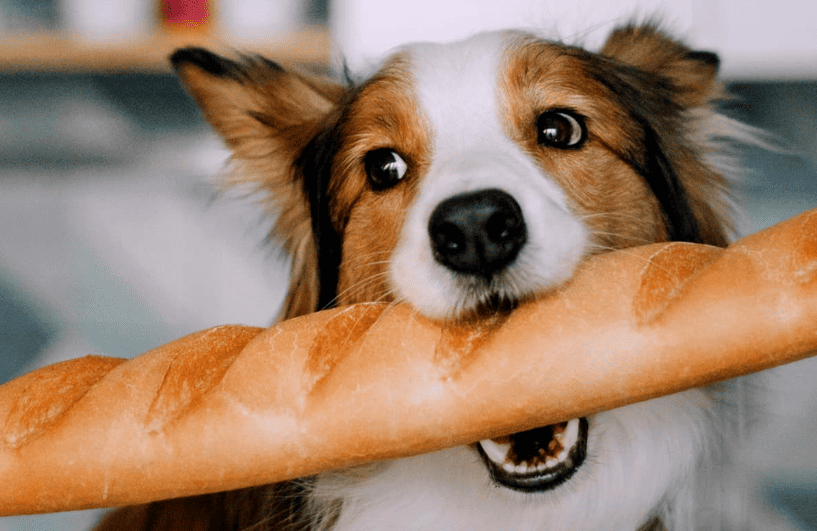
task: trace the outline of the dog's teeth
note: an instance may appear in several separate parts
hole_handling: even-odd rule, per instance
[[[512,469],[507,471],[513,472],[513,464],[508,462],[508,454],[511,449],[511,443],[498,443],[487,438],[479,443],[488,458],[498,464],[503,464],[503,469],[507,463]]]
[[[539,449],[539,455],[530,461],[517,462],[514,456],[514,448],[511,442],[505,443],[490,439],[482,440],[479,444],[485,456],[507,473],[520,476],[545,473],[550,469],[560,467],[573,468],[573,460],[570,453],[578,441],[580,429],[580,419],[575,419],[558,426],[558,431],[554,429],[555,433],[547,448]],[[558,450],[557,455],[552,454]]]
[[[564,431],[556,435],[556,437],[564,448],[569,449],[575,445],[578,439],[580,424],[580,419],[573,419],[567,423],[567,425]]]

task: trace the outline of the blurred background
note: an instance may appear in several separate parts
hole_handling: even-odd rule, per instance
[[[228,155],[171,75],[165,58],[176,47],[193,43],[224,51],[247,50],[318,72],[333,72],[342,55],[353,68],[362,67],[394,45],[410,40],[450,40],[478,30],[513,26],[545,28],[566,41],[598,47],[610,27],[632,17],[659,14],[666,25],[695,46],[720,53],[724,75],[737,98],[724,107],[727,113],[777,134],[789,152],[780,154],[749,148],[742,154],[748,169],[739,190],[748,214],[744,232],[755,231],[817,205],[817,4],[810,0],[711,0],[639,1],[472,0],[392,2],[371,0],[0,0],[0,382],[47,363],[92,353],[130,357],[185,334],[224,322],[267,326],[276,315],[286,284],[286,265],[278,250],[264,241],[270,224],[252,198],[222,194],[215,183]],[[757,493],[757,503],[769,509],[766,529],[817,530],[817,415],[811,402],[779,405],[788,431],[768,434],[755,445],[755,457],[742,478]],[[98,515],[89,511],[32,517],[0,518],[0,531],[86,529]]]

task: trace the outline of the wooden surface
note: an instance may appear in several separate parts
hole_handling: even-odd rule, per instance
[[[182,46],[199,45],[223,52],[244,51],[261,54],[276,61],[291,64],[295,63],[324,66],[328,63],[331,48],[328,33],[321,27],[308,27],[294,33],[271,38],[262,42],[245,40],[239,38],[191,32],[161,32],[140,38],[113,41],[107,40],[95,41],[57,32],[9,34],[0,36],[0,71],[83,72],[162,72],[171,70],[166,58],[175,49]]]

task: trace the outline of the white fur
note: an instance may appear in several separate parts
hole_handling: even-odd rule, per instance
[[[510,194],[520,204],[528,229],[528,243],[507,273],[508,293],[517,299],[562,283],[569,278],[588,246],[588,237],[584,225],[570,212],[563,192],[521,149],[504,134],[497,105],[498,93],[497,81],[505,50],[515,33],[498,32],[481,35],[454,45],[421,45],[406,49],[412,64],[416,90],[422,115],[427,119],[432,133],[432,163],[405,223],[400,241],[391,261],[390,280],[398,295],[430,317],[451,317],[473,307],[477,301],[468,299],[458,285],[456,276],[434,260],[428,238],[428,222],[434,208],[442,201],[456,194],[488,188],[498,188]]]
[[[553,491],[535,494],[523,494],[495,486],[475,450],[462,447],[394,462],[371,473],[362,481],[355,475],[340,474],[322,478],[314,494],[319,499],[344,498],[344,509],[334,531],[443,529],[453,531],[484,531],[501,529],[549,531],[575,530],[634,531],[650,519],[662,505],[691,492],[692,473],[697,467],[701,449],[712,447],[713,419],[708,416],[713,404],[704,391],[695,390],[608,412],[591,417],[588,459],[569,482]]]
[[[462,447],[367,468],[321,476],[316,482],[311,500],[318,521],[330,522],[336,531],[400,530],[493,531],[498,529],[550,531],[635,531],[657,516],[669,530],[715,529],[721,521],[718,506],[721,485],[713,463],[726,457],[721,451],[740,436],[743,383],[736,381],[704,389],[695,389],[589,417],[588,458],[569,481],[549,492],[525,494],[494,485],[478,453],[472,447]],[[588,246],[588,230],[570,211],[563,191],[504,133],[497,106],[497,73],[503,65],[503,54],[514,33],[492,33],[451,45],[420,45],[405,49],[412,64],[417,100],[433,137],[433,160],[409,212],[391,264],[390,279],[400,298],[408,301],[425,314],[435,317],[451,317],[474,303],[459,291],[455,276],[434,261],[428,240],[427,223],[435,206],[452,195],[484,188],[500,188],[514,197],[521,206],[529,231],[529,241],[511,270],[509,283],[517,296],[554,286],[569,278]],[[341,500],[343,508],[336,522],[327,516]]]

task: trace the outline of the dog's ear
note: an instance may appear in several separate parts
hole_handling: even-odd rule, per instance
[[[733,230],[726,172],[731,171],[730,164],[722,164],[713,154],[724,154],[724,144],[719,138],[732,138],[731,125],[719,117],[715,103],[727,96],[718,75],[719,61],[714,53],[695,51],[660,31],[655,24],[629,25],[613,31],[600,53],[611,61],[604,81],[626,106],[643,131],[641,171],[663,206],[670,239],[721,245],[726,245]]]
[[[276,220],[271,237],[281,240],[291,260],[290,290],[281,317],[288,318],[314,311],[318,300],[319,284],[316,245],[313,230],[309,191],[313,184],[307,181],[321,178],[304,173],[305,150],[314,149],[316,140],[332,127],[347,92],[346,87],[289,71],[275,63],[260,57],[242,57],[236,62],[200,48],[185,48],[175,52],[170,59],[183,84],[201,109],[204,115],[232,151],[230,183],[252,185],[267,196],[270,213]]]
[[[601,54],[621,62],[658,75],[671,81],[676,89],[676,102],[684,107],[691,108],[705,105],[723,96],[723,88],[717,77],[720,62],[718,56],[711,52],[693,50],[664,34],[653,24],[637,25],[633,24],[614,30],[611,34],[602,49]]]

